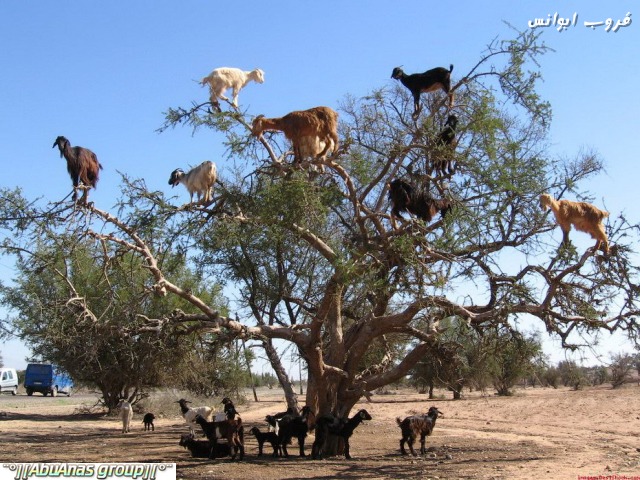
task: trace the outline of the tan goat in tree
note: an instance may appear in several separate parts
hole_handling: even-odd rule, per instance
[[[337,152],[339,146],[337,129],[338,119],[338,113],[328,107],[320,106],[302,111],[294,111],[282,117],[272,118],[265,118],[262,114],[255,118],[252,125],[252,134],[257,137],[265,131],[282,131],[292,143],[295,161],[300,162],[307,156],[311,156],[315,159],[324,159],[331,149],[332,153]]]
[[[608,239],[602,223],[603,219],[609,216],[608,212],[599,209],[589,203],[566,200],[557,200],[547,193],[540,196],[540,205],[542,209],[549,208],[555,214],[556,221],[563,231],[563,244],[569,243],[569,233],[572,224],[579,231],[585,232],[590,234],[592,238],[596,239],[595,250],[602,248],[605,254],[609,254],[609,248]]]

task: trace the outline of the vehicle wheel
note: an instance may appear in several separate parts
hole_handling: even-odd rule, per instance
[[[56,397],[58,392],[57,386],[55,387],[51,390],[51,393],[50,391],[52,397]]]
[[[72,389],[73,388],[69,387],[67,393],[67,395],[69,398],[72,394]]]
[[[14,387],[13,388],[11,392],[13,396],[16,396],[17,395],[18,387],[16,386]]]

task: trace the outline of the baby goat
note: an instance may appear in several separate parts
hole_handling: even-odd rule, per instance
[[[174,187],[180,183],[185,185],[190,195],[190,202],[193,203],[193,195],[197,193],[198,202],[207,205],[211,202],[213,188],[214,184],[217,179],[217,169],[215,163],[209,161],[205,161],[185,174],[183,170],[179,168],[172,172],[168,184]]]
[[[391,78],[400,80],[402,84],[410,90],[413,96],[414,102],[414,111],[412,116],[415,121],[421,111],[420,102],[420,94],[423,92],[430,92],[441,89],[449,96],[449,108],[453,108],[454,96],[451,92],[451,83],[450,76],[454,66],[451,64],[449,70],[442,67],[438,67],[425,71],[427,72],[406,75],[400,67],[393,68]]]
[[[391,217],[392,227],[396,228],[395,218],[403,218],[401,212],[405,211],[415,215],[428,223],[429,223],[438,211],[444,219],[452,207],[451,202],[445,199],[438,200],[431,197],[426,192],[418,190],[411,184],[400,179],[396,179],[390,182],[388,196],[392,204]]]
[[[365,420],[372,420],[371,416],[365,409],[361,409],[352,417],[345,422],[345,421],[332,415],[324,415],[319,417],[316,421],[316,438],[312,447],[312,459],[321,458],[328,436],[331,435],[342,437],[344,441],[344,453],[346,459],[351,459],[349,440],[357,426]]]
[[[263,446],[265,442],[269,442],[273,449],[273,456],[276,457],[281,455],[281,449],[280,447],[277,433],[273,432],[261,432],[258,427],[253,427],[250,431],[256,438],[258,442],[259,451],[257,456],[262,456],[263,452]]]
[[[155,415],[152,413],[146,413],[143,418],[142,422],[144,425],[144,431],[150,430],[153,431],[155,430],[153,421],[154,423]]]
[[[252,126],[252,134],[258,138],[264,131],[282,131],[287,139],[292,142],[295,162],[300,162],[310,155],[314,159],[324,159],[330,150],[333,154],[337,152],[339,145],[337,129],[338,123],[338,113],[328,107],[321,106],[302,111],[293,111],[283,117],[271,118],[266,118],[261,114],[254,119]]]
[[[609,255],[609,248],[608,239],[601,220],[609,216],[609,213],[601,210],[589,203],[566,200],[555,200],[550,194],[542,194],[540,197],[540,206],[543,210],[547,208],[551,209],[555,216],[556,221],[563,231],[563,241],[562,243],[566,245],[569,241],[569,233],[572,224],[579,231],[585,232],[590,234],[592,238],[596,239],[595,250],[597,251],[600,247],[604,251],[605,255]]]
[[[233,99],[232,103],[234,107],[238,108],[238,93],[250,80],[259,83],[264,83],[264,72],[260,69],[255,69],[251,71],[244,71],[240,69],[231,67],[222,67],[213,70],[209,75],[203,78],[200,82],[202,86],[209,85],[210,89],[210,100],[213,106],[220,112],[221,110],[218,99],[228,100],[224,93],[228,88],[233,88]]]
[[[426,453],[425,442],[425,437],[431,435],[436,423],[437,417],[444,416],[435,406],[431,406],[427,415],[417,415],[406,417],[403,421],[399,416],[395,419],[402,432],[402,437],[400,441],[400,447],[402,455],[407,455],[403,444],[407,443],[413,456],[417,455],[413,447],[413,445],[418,435],[420,436],[421,447],[420,451],[421,455]]]

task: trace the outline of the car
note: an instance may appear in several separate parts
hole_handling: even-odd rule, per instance
[[[13,395],[17,395],[18,383],[18,376],[16,370],[13,368],[0,368],[0,393],[9,392]]]
[[[73,382],[69,375],[58,367],[50,364],[38,363],[32,363],[27,365],[24,384],[27,395],[31,396],[35,392],[39,392],[46,396],[50,394],[53,398],[60,393],[70,396],[72,392]]]

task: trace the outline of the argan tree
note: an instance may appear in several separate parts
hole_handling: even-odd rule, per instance
[[[117,215],[98,205],[81,206],[74,216],[80,236],[140,256],[152,292],[179,297],[186,306],[146,320],[145,330],[216,333],[221,339],[249,339],[262,347],[285,391],[290,407],[299,403],[278,351],[284,345],[293,346],[308,365],[308,387],[305,400],[316,412],[346,416],[358,400],[405,376],[439,336],[441,320],[455,315],[479,331],[501,325],[513,329],[524,317],[536,322],[570,349],[582,343],[581,334],[621,329],[635,336],[638,301],[637,268],[629,263],[635,228],[613,211],[606,228],[616,252],[606,258],[591,249],[560,248],[553,222],[537,203],[540,193],[589,199],[579,188],[580,181],[601,171],[601,161],[596,154],[580,153],[572,161],[559,161],[549,152],[547,138],[551,106],[536,94],[538,58],[548,50],[534,33],[526,31],[513,40],[491,42],[472,69],[454,81],[459,129],[454,175],[431,176],[433,140],[447,118],[446,98],[439,94],[423,95],[424,111],[414,122],[409,92],[400,85],[379,88],[360,99],[346,97],[340,108],[340,151],[321,169],[292,162],[288,144],[278,132],[256,139],[250,135],[251,118],[260,113],[234,110],[212,113],[207,103],[168,109],[164,128],[183,127],[223,133],[232,169],[220,167],[222,183],[211,205],[185,208],[174,206],[162,193],[149,191],[142,180],[126,179]],[[401,176],[438,197],[445,197],[455,204],[450,216],[427,223],[411,217],[393,229],[389,221],[388,182]],[[184,253],[203,279],[232,285],[237,290],[237,306],[228,317],[166,271],[160,261],[167,251]],[[46,213],[22,200],[23,210],[3,199],[0,217],[17,241],[37,238],[30,220]],[[56,217],[60,224],[70,221],[64,214]]]

